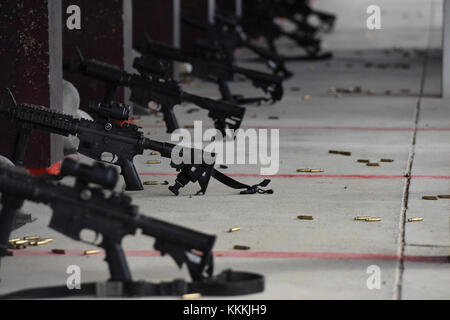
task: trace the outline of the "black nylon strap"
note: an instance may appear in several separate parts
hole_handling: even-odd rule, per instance
[[[203,282],[196,282],[192,283],[191,292],[198,292],[205,296],[231,296],[244,295],[262,292],[264,291],[264,277],[258,274],[243,272],[235,272],[231,270],[225,270],[220,274],[210,279],[207,279]]]
[[[271,180],[267,179],[263,180],[261,183],[252,186],[244,184],[226,175],[215,169],[214,169],[212,173],[212,177],[213,177],[220,182],[225,185],[231,188],[236,189],[246,189],[239,194],[252,194],[259,193],[263,194],[265,193],[270,194],[274,193],[272,189],[267,190],[263,190],[258,187],[265,187],[269,184]]]
[[[244,295],[263,292],[264,288],[264,277],[258,274],[243,272],[237,272],[230,270],[225,270],[219,275],[200,281],[188,283],[181,279],[178,279],[171,282],[162,282],[158,284],[147,282],[116,282],[90,283],[82,284],[80,289],[69,290],[66,286],[61,286],[29,289],[23,290],[0,296],[0,299],[30,299],[37,298],[41,299],[92,296],[96,296],[100,298],[113,297],[140,297],[163,296],[180,296],[190,293],[199,293],[204,296],[229,296]]]

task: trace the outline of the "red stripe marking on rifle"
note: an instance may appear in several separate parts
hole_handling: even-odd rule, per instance
[[[399,256],[392,254],[372,254],[321,252],[288,252],[266,251],[257,251],[253,252],[249,251],[215,251],[213,256],[221,258],[254,258],[277,259],[314,259],[337,260],[368,260],[391,261],[399,261]],[[51,251],[35,250],[18,250],[14,252],[14,256],[32,257],[35,256],[53,256],[57,257],[72,256],[85,256],[83,250],[67,250],[64,255],[52,253]],[[405,255],[403,261],[422,263],[450,263],[450,257],[446,256],[423,256]],[[161,257],[160,251],[151,250],[126,250],[125,252],[127,257]],[[105,252],[95,255],[86,257],[92,258],[98,256],[102,257]]]
[[[323,178],[346,179],[406,179],[405,175],[372,175],[338,174],[306,174],[302,175],[298,174],[287,174],[269,175],[269,176],[257,174],[228,174],[227,172],[227,176],[232,177],[242,177],[265,178],[307,178]],[[412,175],[411,178],[414,179],[437,179],[446,180],[450,179],[450,176],[424,175]],[[144,176],[176,176],[178,173],[159,173],[155,172],[153,173],[139,173],[139,175]]]

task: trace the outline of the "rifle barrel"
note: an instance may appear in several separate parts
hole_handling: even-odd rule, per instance
[[[214,100],[209,98],[203,97],[198,96],[183,92],[181,96],[181,100],[193,103],[202,108],[213,112],[217,112],[225,114],[229,114],[231,116],[242,118],[245,113],[245,108],[229,103],[221,101]]]
[[[259,80],[276,84],[281,84],[282,82],[282,78],[278,76],[269,73],[261,72],[256,70],[252,70],[236,66],[233,66],[233,71],[254,80]]]

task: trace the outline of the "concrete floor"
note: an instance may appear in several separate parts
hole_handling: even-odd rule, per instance
[[[440,32],[442,1],[381,0],[376,2],[382,7],[383,30],[371,31],[365,29],[365,10],[373,1],[318,1],[318,6],[338,14],[339,20],[335,33],[324,36],[324,46],[336,55],[329,61],[288,63],[296,76],[285,83],[285,99],[274,106],[248,107],[243,128],[280,128],[280,170],[270,183],[276,194],[242,196],[212,180],[206,197],[190,197],[199,187],[190,185],[179,197],[172,196],[165,186],[147,186],[144,192],[131,193],[143,213],[218,236],[216,247],[216,272],[227,268],[257,272],[266,276],[265,293],[241,297],[253,299],[450,299],[450,273],[449,200],[427,201],[421,198],[425,195],[450,194],[450,101],[440,99]],[[72,241],[46,227],[50,214],[48,208],[27,203],[25,209],[39,219],[14,232],[14,236],[37,234],[43,237],[52,237],[56,240],[46,247],[30,248],[2,261],[0,293],[31,287],[66,284],[68,265],[81,266],[82,282],[107,280],[107,269],[101,255],[88,257],[80,255],[80,250],[90,249],[89,245]],[[124,243],[135,279],[158,281],[187,277],[186,269],[179,271],[169,258],[146,256],[151,254],[153,239],[138,236],[126,238]],[[173,181],[175,177],[162,174],[174,172],[165,161],[160,165],[147,165],[146,160],[159,158],[147,155],[134,159],[143,180]],[[169,137],[156,117],[143,117],[141,124],[152,139],[168,141]],[[211,125],[204,112],[186,114],[187,106],[176,108],[180,125],[190,125],[195,118],[203,118],[205,127]],[[381,272],[381,289],[369,290],[367,267],[377,265]],[[209,84],[196,82],[185,89],[190,92],[217,97],[216,88]],[[338,96],[327,93],[331,87],[345,88],[361,86],[363,90],[375,90],[375,94],[357,93]],[[259,166],[230,165],[226,173],[259,175]],[[380,167],[368,167],[355,161],[362,158],[376,161],[382,158],[394,159],[394,163],[382,163]],[[233,83],[233,91],[249,94],[255,92],[247,83]],[[369,223],[352,221],[355,216],[373,216],[382,218],[381,222]],[[295,173],[298,168],[321,168],[326,171],[319,175]],[[71,250],[65,257],[48,254],[52,248]],[[352,151],[352,157],[328,154],[330,149]],[[281,42],[284,54],[300,54],[288,43]],[[242,52],[241,65],[262,68],[258,64],[246,62],[250,54]],[[240,253],[232,249],[235,244],[249,245],[251,250]],[[238,177],[249,184],[259,182],[262,177]],[[313,215],[314,221],[296,220],[297,215]],[[384,69],[368,67],[367,63],[387,65]],[[423,217],[423,222],[406,222],[411,217]],[[232,234],[225,232],[232,227],[240,227],[241,231]],[[406,70],[394,66],[400,63],[407,64]],[[270,120],[269,116],[278,116],[279,120]]]

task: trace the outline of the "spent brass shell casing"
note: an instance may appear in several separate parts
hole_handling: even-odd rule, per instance
[[[19,240],[15,242],[14,241],[14,245],[25,245],[29,243],[29,240]]]
[[[299,219],[302,220],[314,220],[314,217],[313,216],[309,216],[301,215],[296,217]]]
[[[369,216],[358,216],[353,219],[356,221],[367,221],[365,220],[372,218]]]
[[[237,227],[235,228],[230,228],[228,232],[231,233],[236,232],[241,230],[241,228]]]
[[[336,154],[348,156],[351,156],[351,152],[345,151],[330,150],[329,153],[332,154]]]
[[[150,160],[146,162],[148,163],[146,164],[160,164],[161,162],[162,161],[154,160]]]
[[[379,160],[381,161],[379,162],[391,163],[389,162],[394,162],[394,160],[393,159],[389,159],[383,158]]]
[[[305,168],[303,169],[297,169],[296,172],[303,173],[315,173],[324,172],[324,170],[322,169],[313,169]]]
[[[161,182],[160,185],[169,185],[169,182],[167,181],[163,181],[165,182]]]
[[[408,222],[419,222],[423,221],[423,218],[410,218],[409,217]]]
[[[357,162],[362,163],[370,163],[370,160],[366,159],[358,159]]]
[[[38,236],[27,236],[22,239],[26,240],[38,240],[41,238]]]
[[[36,242],[36,244],[37,246],[49,244],[49,243],[53,242],[53,239],[49,238],[50,239],[43,239],[39,241]]]
[[[438,200],[438,197],[434,196],[423,196],[422,199],[425,200]]]
[[[14,239],[10,239],[8,242],[11,244],[12,244],[22,239],[18,238],[12,238]]]
[[[221,170],[222,169],[228,169],[228,166],[222,164],[222,165],[219,166]]]
[[[443,199],[450,199],[450,195],[438,195],[438,198]]]
[[[199,293],[191,293],[193,294],[188,294],[182,295],[181,299],[182,298],[184,300],[190,300],[197,299],[201,297],[201,294]]]
[[[102,251],[98,250],[85,250],[83,254],[86,255],[93,255],[98,254]]]
[[[66,252],[66,250],[62,249],[52,249],[52,253],[57,254],[64,255]]]
[[[382,220],[381,218],[377,217],[370,217],[364,220],[367,222],[378,222]]]
[[[378,163],[368,163],[365,165],[372,167],[378,167],[381,165]]]
[[[147,185],[159,185],[159,182],[157,181],[146,181],[142,184]]]
[[[239,245],[235,245],[233,248],[236,250],[249,250],[250,248],[249,246]]]

